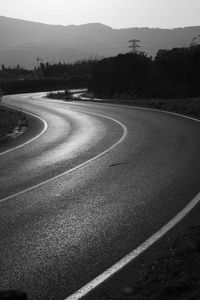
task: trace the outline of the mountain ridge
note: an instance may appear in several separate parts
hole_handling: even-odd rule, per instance
[[[31,68],[35,66],[38,57],[43,61],[55,62],[62,61],[62,62],[71,63],[77,60],[88,59],[91,57],[103,57],[114,56],[120,53],[126,53],[130,50],[128,41],[133,38],[141,40],[141,50],[150,55],[154,56],[159,49],[169,49],[175,47],[180,47],[189,46],[193,38],[200,34],[200,26],[193,26],[170,29],[141,27],[115,29],[109,26],[99,23],[90,23],[79,25],[60,25],[44,24],[39,22],[35,22],[0,16],[0,64],[4,64],[7,66],[13,66],[19,64],[24,67]]]

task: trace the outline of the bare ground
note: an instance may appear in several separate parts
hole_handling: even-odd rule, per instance
[[[14,110],[8,109],[0,105],[0,145],[7,143],[10,139],[12,139],[16,137],[21,133],[19,132],[23,132],[23,127],[24,129],[27,125],[27,121],[24,114],[21,112],[16,111]]]

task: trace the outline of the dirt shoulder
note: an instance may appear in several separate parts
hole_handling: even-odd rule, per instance
[[[27,119],[23,113],[19,111],[13,110],[2,105],[0,105],[0,146],[6,144],[7,142],[16,138],[23,133],[24,133],[28,125]]]
[[[198,204],[178,225],[151,247],[147,250],[120,272],[84,298],[88,300],[126,300],[130,299],[139,300],[147,299],[156,300],[173,300],[177,299],[196,300],[200,299],[200,223],[199,219],[200,211],[200,204]],[[145,100],[110,101],[108,102],[144,107],[173,112],[200,119],[200,98],[195,99]]]
[[[198,204],[183,220],[161,239],[120,272],[84,298],[88,300],[127,300],[131,299],[138,300],[149,299],[156,300],[177,299],[196,300],[200,299],[200,223],[199,219],[200,213],[200,204]],[[108,101],[111,103],[123,104],[158,109],[175,112],[197,118],[200,118],[200,98],[196,99],[179,99],[161,100],[157,99],[149,100]],[[93,98],[91,101],[97,102]]]
[[[92,300],[130,300],[128,299],[139,300],[147,299],[154,300],[173,300],[177,299],[182,300],[196,300],[200,299],[200,226],[199,218],[200,212],[200,204],[198,204],[180,223],[162,238],[121,271],[88,295],[83,299]]]
[[[72,96],[71,100],[86,101],[108,103],[128,105],[155,109],[173,112],[189,116],[191,117],[200,118],[200,98],[195,98],[173,99],[124,99],[120,98],[106,99],[96,98],[96,96],[90,93],[85,92],[81,95],[75,98]],[[47,95],[48,98],[66,100],[64,92],[52,92]]]
[[[135,106],[149,108],[161,110],[173,112],[193,117],[200,118],[200,98],[195,98],[173,99],[106,99],[106,100],[98,98],[94,98],[91,94],[87,93],[84,93],[83,97],[89,97],[90,101],[97,102],[104,102],[108,103],[121,104]],[[83,100],[81,101],[87,101],[85,100],[87,99]],[[81,100],[81,98],[78,99]]]

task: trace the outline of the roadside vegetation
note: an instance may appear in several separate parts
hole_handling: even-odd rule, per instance
[[[193,226],[185,234],[180,234],[179,238],[172,242],[170,240],[165,247],[167,248],[162,248],[152,262],[146,265],[144,263],[138,270],[139,275],[134,287],[133,286],[132,293],[133,299],[189,299],[199,299],[200,293],[200,288],[199,284],[200,280],[200,275],[199,271],[200,265],[200,226]]]
[[[144,53],[130,53],[111,58],[107,58],[97,62],[94,64],[92,72],[92,79],[89,86],[89,91],[100,97],[105,97],[111,99],[153,99],[157,98],[161,99],[178,98],[192,98],[200,96],[200,45],[183,48],[175,48],[171,50],[159,50],[155,58],[149,57]]]
[[[51,92],[47,94],[47,98],[54,99],[70,100],[74,99],[73,98],[73,92],[69,90],[71,89],[65,89],[65,91],[61,92]]]
[[[27,121],[25,116],[22,112],[18,111],[13,111],[15,110],[8,109],[2,106],[0,106],[0,146],[6,143],[7,142],[11,139],[15,138],[20,132],[24,128],[28,126]]]
[[[149,101],[150,100],[143,100],[139,102],[135,100],[133,101],[133,105],[137,106],[141,106],[155,109],[173,112],[189,116],[191,117],[200,118],[200,96],[199,98],[195,98],[177,99],[153,99]]]
[[[57,90],[61,90],[67,87],[72,88],[83,88],[87,87],[90,79],[91,75],[89,71],[91,69],[92,61],[79,61],[73,64],[59,63],[55,64],[45,63],[41,63],[36,67],[32,70],[25,70],[22,66],[10,67],[6,67],[5,65],[1,65],[0,74],[0,87],[4,92],[4,94],[13,94],[31,92],[35,92]]]
[[[160,247],[153,246],[154,248],[146,253],[135,262],[122,271],[123,272],[106,283],[98,290],[89,296],[88,299],[105,300],[142,300],[146,299],[151,300],[196,300],[200,299],[200,274],[199,270],[200,266],[200,244],[199,240],[200,236],[200,226],[196,224],[183,233],[179,231],[179,237],[174,239],[170,236],[160,243]]]
[[[97,98],[111,102],[114,102],[165,110],[200,118],[200,45],[190,45],[192,46],[181,48],[176,48],[169,50],[159,50],[155,58],[149,57],[144,53],[133,53],[121,54],[115,57],[85,62],[82,66],[80,62],[79,67],[83,76],[83,65],[87,73],[87,79],[86,83],[89,91],[83,95],[93,100]],[[61,92],[56,94],[54,93],[49,94],[48,97],[53,98],[65,99],[65,94]]]
[[[173,112],[185,115],[192,117],[199,118],[200,120],[200,97],[198,98],[168,99],[124,99],[120,97],[116,99],[110,99],[98,98],[98,102],[105,102],[122,104],[155,109]],[[73,100],[73,96],[72,94],[69,98],[65,96],[65,92],[52,92],[47,94],[47,98],[66,100]],[[90,101],[96,102],[94,94],[86,92],[82,94],[82,96],[88,98],[89,102]],[[76,99],[80,101],[81,97],[77,98]]]
[[[61,63],[57,63],[53,64],[40,62],[33,70],[25,70],[22,66],[11,67],[1,66],[0,75],[0,88],[2,88],[5,94],[29,92],[49,90],[57,90],[79,88],[86,88],[96,96],[99,97],[118,100],[125,99],[133,100],[136,99],[172,99],[195,98],[200,97],[200,45],[193,44],[188,47],[180,48],[176,48],[169,50],[159,50],[154,58],[150,57],[143,52],[135,53],[120,54],[116,56],[102,59],[92,59],[85,61],[79,61],[73,64]]]
[[[198,98],[194,98],[172,99],[140,99],[124,99],[118,98],[117,100],[113,99],[107,100],[101,100],[104,102],[118,103],[141,107],[143,107],[161,110],[173,112],[193,117],[198,118],[200,118],[200,97]],[[95,101],[94,95],[90,93],[84,93],[83,96],[88,98],[91,101]],[[98,101],[100,101],[100,98],[98,98]],[[60,98],[61,100],[61,95]]]
[[[65,90],[65,92],[48,93],[48,98],[71,100],[69,89],[80,88],[88,88],[86,95],[94,102],[96,97],[108,102],[112,102],[158,109],[175,112],[194,117],[200,119],[200,45],[193,45],[188,47],[165,50],[159,50],[155,58],[150,57],[144,53],[133,53],[121,54],[114,57],[77,62],[73,64],[61,63],[52,64],[42,62],[32,70],[25,70],[22,66],[11,67],[1,66],[0,75],[0,88],[7,94],[42,91]],[[199,268],[200,254],[200,225],[190,229],[189,235],[185,235],[166,250],[150,265],[141,267],[137,273],[141,275],[136,285],[131,291],[130,295],[126,297],[122,294],[122,299],[158,299],[200,299],[199,285],[200,281]],[[0,106],[0,144],[5,142],[13,131],[27,124],[25,118],[22,113],[12,111]],[[110,296],[103,299],[117,299]]]

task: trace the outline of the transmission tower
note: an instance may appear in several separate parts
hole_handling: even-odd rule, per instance
[[[137,43],[140,43],[140,40],[134,39],[127,41],[132,44],[128,47],[132,49],[131,51],[133,54],[137,54],[139,52],[138,48],[140,48],[140,45]]]

